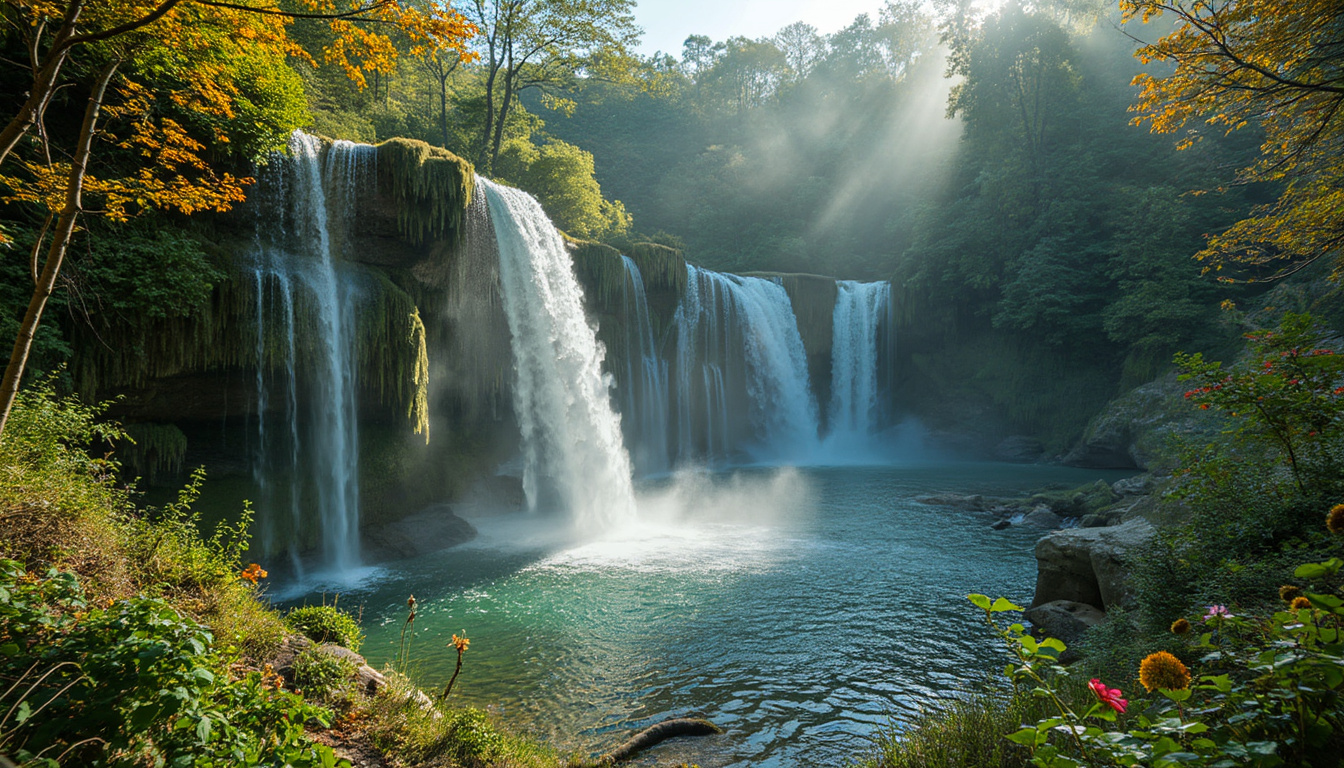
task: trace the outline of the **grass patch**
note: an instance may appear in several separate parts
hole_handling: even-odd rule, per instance
[[[456,766],[475,768],[487,766],[509,766],[513,768],[553,768],[563,761],[553,749],[529,739],[511,734],[497,726],[486,712],[472,708],[446,708],[418,696],[418,690],[401,674],[389,672],[386,691],[368,703],[366,731],[373,744],[388,757],[394,766],[422,766],[426,768]]]
[[[1008,741],[1003,735],[1016,731],[1024,723],[1033,723],[1048,714],[1049,702],[1031,697],[1028,691],[978,690],[948,701],[940,707],[923,711],[904,722],[895,722],[877,735],[872,754],[857,764],[863,768],[1023,768],[1030,765],[1030,755],[1027,750]]]

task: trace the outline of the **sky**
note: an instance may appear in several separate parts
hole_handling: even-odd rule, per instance
[[[647,55],[659,50],[680,56],[684,39],[693,34],[705,35],[718,42],[737,35],[755,38],[774,35],[779,29],[796,21],[803,21],[817,27],[821,33],[830,33],[846,26],[859,14],[866,12],[876,18],[884,0],[637,0],[635,11],[636,23],[645,30],[639,51]]]

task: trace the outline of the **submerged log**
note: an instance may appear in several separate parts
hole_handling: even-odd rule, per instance
[[[724,731],[707,720],[695,718],[673,718],[658,723],[639,732],[625,742],[601,757],[598,762],[605,765],[609,765],[627,760],[639,753],[656,745],[667,739],[682,736],[701,736],[719,734]]]

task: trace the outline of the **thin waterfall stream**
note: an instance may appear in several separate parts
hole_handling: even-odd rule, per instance
[[[258,217],[256,258],[252,269],[255,296],[257,429],[253,471],[261,491],[262,546],[271,553],[283,550],[298,575],[306,569],[300,552],[316,544],[319,570],[340,574],[359,566],[359,471],[357,377],[354,364],[352,303],[357,290],[338,262],[346,228],[355,214],[359,192],[370,184],[376,155],[373,147],[339,140],[324,148],[320,138],[296,131],[290,139],[288,157],[275,157],[264,179],[268,186]]]

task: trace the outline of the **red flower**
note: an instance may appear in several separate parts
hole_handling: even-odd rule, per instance
[[[1113,709],[1119,713],[1125,713],[1128,702],[1127,699],[1121,698],[1122,690],[1109,688],[1103,684],[1098,679],[1094,678],[1089,681],[1089,687],[1094,693],[1100,701]]]

